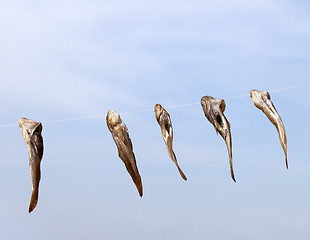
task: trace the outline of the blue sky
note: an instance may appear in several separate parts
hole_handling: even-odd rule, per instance
[[[271,98],[282,118],[287,132],[289,171],[285,167],[284,156],[276,130],[263,113],[255,107],[250,97],[231,99],[231,97],[247,95],[251,89],[272,90],[310,83],[310,4],[306,1],[251,0],[189,1],[52,1],[11,1],[0,2],[0,74],[1,84],[0,91],[1,125],[16,124],[20,116],[43,122],[44,155],[41,166],[42,174],[38,206],[30,216],[27,211],[31,193],[27,151],[18,127],[1,127],[0,186],[2,190],[0,209],[1,239],[224,239],[308,239],[310,234],[310,183],[309,142],[309,86],[271,93]],[[237,184],[230,179],[228,157],[225,144],[204,116],[200,104],[169,109],[174,129],[174,149],[181,167],[189,181],[184,182],[169,157],[153,112],[127,113],[152,108],[157,103],[167,106],[199,102],[204,95],[227,99],[225,115],[231,124],[234,168]],[[121,115],[129,130],[144,188],[144,197],[140,198],[136,189],[117,154],[117,149],[107,128],[104,117],[109,109],[128,114]],[[90,116],[102,114],[103,118],[44,124],[45,121]]]

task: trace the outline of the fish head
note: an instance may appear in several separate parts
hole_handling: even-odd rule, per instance
[[[206,109],[210,108],[211,102],[216,99],[212,98],[214,97],[209,96],[205,96],[201,98],[201,104],[204,109]]]
[[[34,132],[37,132],[41,134],[43,128],[41,123],[33,120],[29,119],[23,117],[18,120],[18,124],[20,128],[26,130],[29,135],[33,135]]]
[[[28,119],[27,119],[23,117],[19,119],[18,122],[19,127],[22,128],[22,127]]]
[[[252,89],[250,92],[250,96],[254,102],[259,100],[262,96],[263,91],[262,93],[262,91]]]
[[[223,113],[225,111],[226,105],[224,100],[222,99],[216,99],[212,97],[208,96],[206,96],[201,99],[201,103],[205,114],[207,118],[213,125],[218,133],[225,138],[225,136],[230,127],[229,123],[225,117]]]
[[[267,100],[270,100],[270,94],[268,92],[264,91],[254,90],[254,89],[250,91],[250,97],[252,98],[254,105],[260,109],[262,109],[264,104]]]
[[[112,127],[113,128],[120,120],[120,116],[117,112],[113,110],[109,110],[107,114],[107,119],[106,117],[108,125]]]
[[[155,104],[154,110],[155,112],[155,116],[157,120],[158,121],[159,121],[160,115],[161,115],[163,111],[163,107],[159,104]]]
[[[208,109],[214,108],[214,106],[216,106],[221,109],[222,112],[224,112],[226,107],[225,101],[222,99],[216,99],[210,96],[205,96],[201,98],[201,104],[203,108],[207,110]]]

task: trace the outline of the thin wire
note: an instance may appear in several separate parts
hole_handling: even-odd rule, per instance
[[[58,120],[45,121],[42,123],[56,123],[61,122],[74,121],[78,120],[91,119],[102,118],[106,116],[104,115],[99,115],[97,116],[91,116],[85,117],[73,118]]]
[[[177,105],[165,107],[167,109],[175,108],[182,107],[190,106],[200,104],[200,102],[194,102],[196,103],[191,103],[187,104]]]
[[[136,113],[140,113],[153,111],[153,109],[143,109],[145,110],[140,110],[131,112],[127,112],[119,113],[121,115],[131,114]]]
[[[89,116],[74,118],[63,119],[59,120],[43,121],[42,122],[43,124],[54,123],[64,122],[81,120],[90,119],[106,118],[106,115],[98,115],[96,116]],[[280,92],[289,90],[303,87],[310,86],[310,82],[306,84],[300,85],[284,88],[267,91],[270,93],[273,92]],[[189,106],[196,105],[200,104],[200,102],[194,102],[196,103],[183,104],[179,105],[175,105],[164,107],[167,109],[183,107]],[[154,111],[153,107],[152,109],[147,109],[130,112],[125,112],[119,114],[123,115],[130,114],[147,112]],[[249,94],[245,95],[243,95],[227,98],[225,99],[227,100],[238,99],[246,97],[249,97]],[[8,124],[6,125],[0,125],[0,129],[1,128],[15,127],[19,125],[17,124]]]
[[[279,92],[288,90],[293,89],[299,88],[303,87],[310,86],[310,83],[307,84],[299,85],[286,88],[279,89],[268,91],[269,93],[272,92]]]
[[[195,103],[184,104],[180,105],[174,105],[165,107],[165,109],[168,109],[175,108],[188,106],[200,104],[199,102],[195,102]],[[118,113],[121,115],[131,114],[136,113],[147,112],[154,111],[154,108],[150,109],[147,109],[138,111],[130,112]]]
[[[88,119],[102,118],[106,116],[104,115],[99,115],[97,116],[90,116],[86,117],[72,118],[59,120],[43,121],[42,122],[43,124],[54,123],[63,122],[72,121]],[[0,125],[0,128],[15,127],[19,125],[17,124],[12,124],[8,125]]]
[[[226,98],[225,100],[239,99],[240,98],[249,97],[250,96],[248,93],[247,95],[243,95],[234,97]]]
[[[10,124],[6,125],[0,125],[1,129],[2,128],[15,127],[19,125],[17,124]]]

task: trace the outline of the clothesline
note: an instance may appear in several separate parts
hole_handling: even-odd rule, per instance
[[[98,115],[94,116],[89,116],[73,118],[63,119],[58,120],[42,121],[43,124],[54,123],[72,121],[82,120],[91,119],[105,118],[107,116],[105,115]],[[310,86],[310,82],[306,84],[298,85],[285,88],[276,89],[268,91],[269,93],[276,92],[280,92],[298,88]],[[183,104],[179,105],[175,105],[164,107],[167,109],[183,107],[189,106],[196,105],[200,104],[200,102],[195,102],[193,103]],[[120,115],[130,114],[148,112],[154,111],[154,107],[149,109],[139,110],[138,111],[126,112],[120,113]],[[243,95],[232,97],[226,98],[223,100],[229,100],[238,99],[251,96],[248,94],[247,95]],[[19,124],[7,124],[5,125],[0,125],[0,128],[16,127]]]

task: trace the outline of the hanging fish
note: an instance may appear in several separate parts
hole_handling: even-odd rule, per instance
[[[230,125],[228,121],[224,115],[225,107],[226,107],[225,102],[223,99],[214,99],[213,97],[209,96],[205,96],[201,98],[201,103],[204,113],[206,117],[213,125],[215,129],[217,134],[220,133],[220,134],[225,141],[226,143],[229,155],[230,169],[232,179],[236,182],[234,175],[232,161],[232,141],[230,129]]]
[[[40,180],[41,176],[40,165],[43,155],[43,139],[41,135],[42,129],[42,124],[38,122],[32,121],[34,120],[23,118],[18,119],[18,124],[20,128],[25,142],[28,150],[29,158],[29,163],[30,171],[32,186],[32,194],[30,203],[29,208],[29,213],[33,211],[36,206],[38,201],[39,185]]]
[[[155,111],[155,117],[161,128],[162,134],[164,141],[165,141],[169,156],[175,164],[176,165],[181,176],[184,180],[188,180],[187,179],[185,175],[182,171],[178,164],[177,159],[173,150],[172,141],[173,143],[173,130],[171,121],[170,116],[166,110],[159,104],[156,104],[154,109]]]
[[[286,167],[288,170],[287,151],[287,142],[285,129],[281,118],[273,104],[271,100],[270,99],[270,94],[267,92],[255,90],[251,90],[250,92],[250,96],[252,99],[256,107],[263,111],[268,118],[273,124],[276,128],[278,132],[280,141],[284,152],[285,154],[285,159]]]
[[[118,113],[112,110],[108,111],[106,119],[107,125],[117,146],[119,156],[124,163],[127,170],[131,176],[133,181],[135,184],[140,196],[142,197],[143,193],[142,183],[141,179],[136,163],[135,157],[131,140],[126,126],[121,119]]]

